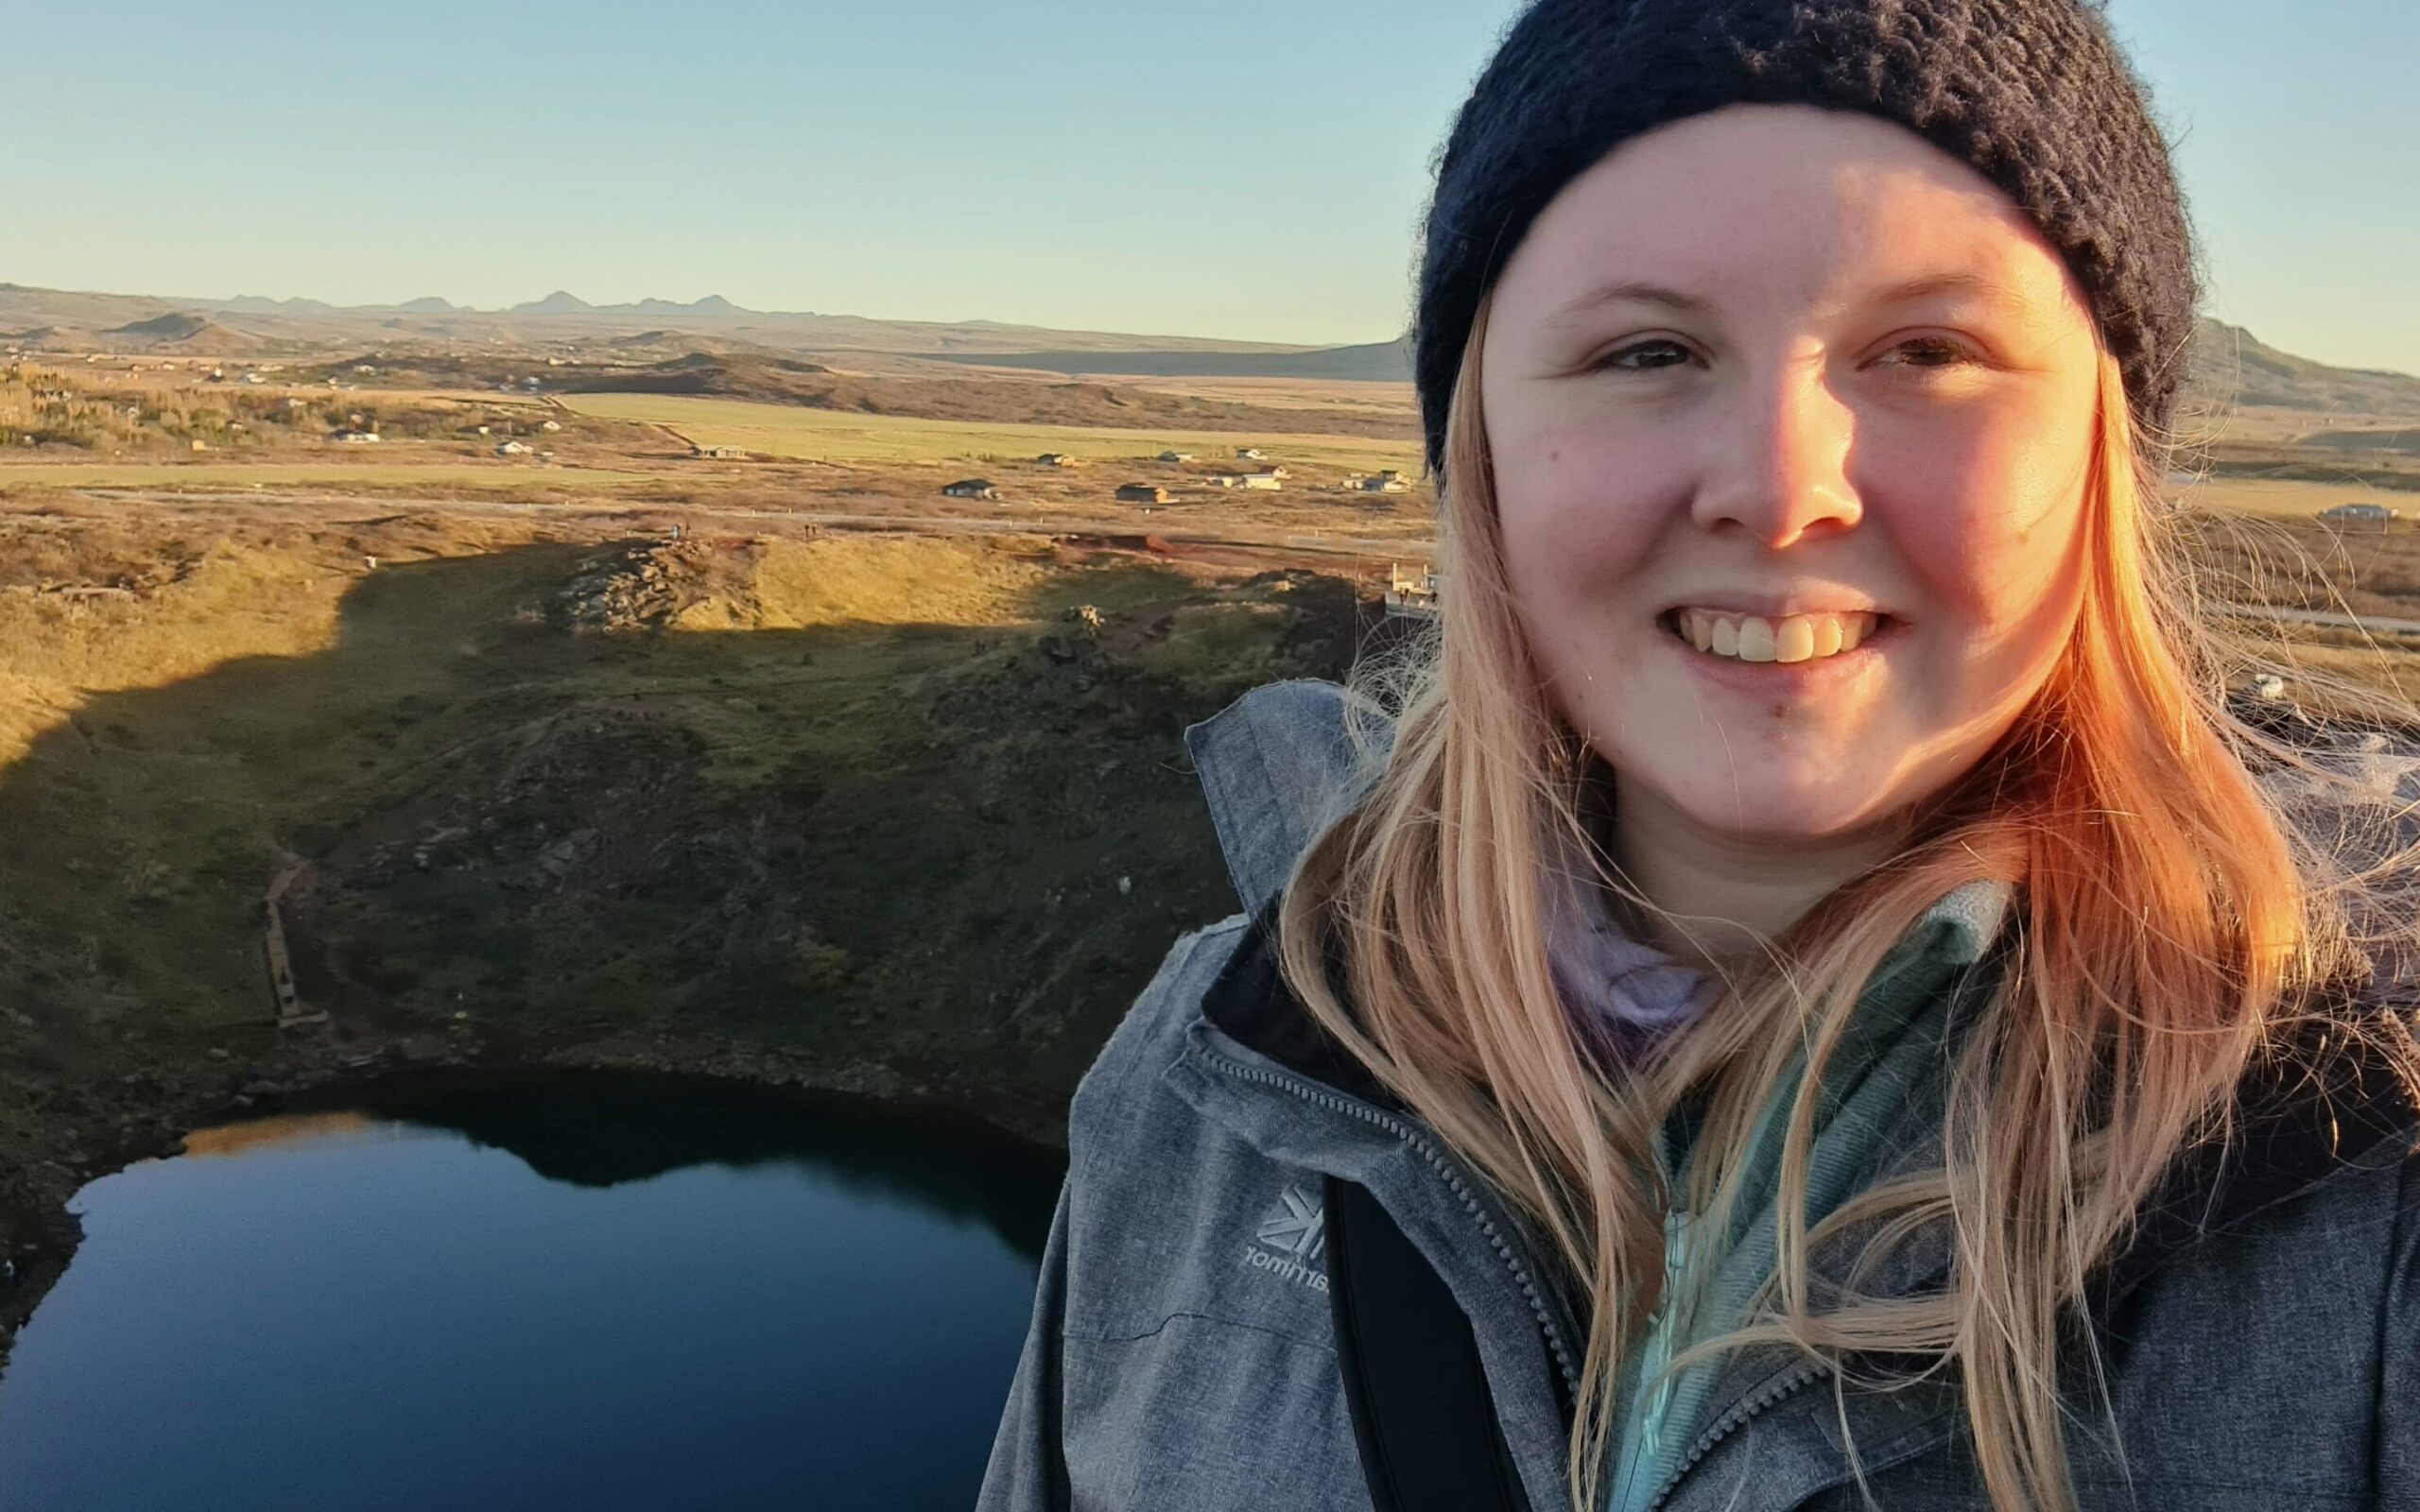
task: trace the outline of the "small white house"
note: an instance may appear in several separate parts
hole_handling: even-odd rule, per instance
[[[1196,454],[1171,450],[1167,450],[1158,455],[1157,460],[1163,463],[1177,464],[1190,462],[1196,459]]]
[[[502,456],[514,456],[530,455],[534,449],[518,440],[506,440],[495,447],[495,455]]]
[[[560,422],[550,420],[544,422],[541,429],[548,433],[556,433],[562,429]]]
[[[382,439],[376,431],[361,429],[347,429],[337,432],[332,438],[333,441],[344,444],[376,444]]]
[[[1439,612],[1439,584],[1436,573],[1425,562],[1419,575],[1407,575],[1396,563],[1391,563],[1387,592],[1384,596],[1385,613],[1392,617],[1434,618]]]
[[[1260,448],[1240,446],[1235,449],[1235,457],[1239,460],[1265,460],[1267,454]]]

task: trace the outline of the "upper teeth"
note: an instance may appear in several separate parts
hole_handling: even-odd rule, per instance
[[[1774,619],[1727,611],[1685,608],[1675,611],[1679,632],[1701,651],[1750,662],[1793,662],[1852,651],[1872,633],[1879,615],[1870,611],[1805,613]]]

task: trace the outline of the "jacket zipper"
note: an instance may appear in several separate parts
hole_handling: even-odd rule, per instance
[[[1672,1469],[1649,1504],[1649,1512],[1663,1507],[1686,1473],[1723,1439],[1746,1424],[1754,1417],[1828,1373],[1828,1367],[1805,1362],[1734,1406],[1698,1435],[1684,1459]]]
[[[1205,1046],[1199,1052],[1231,1074],[1281,1089],[1316,1105],[1349,1114],[1384,1129],[1418,1150],[1463,1205],[1522,1292],[1560,1375],[1567,1402],[1577,1400],[1578,1376],[1553,1314],[1510,1244],[1444,1153],[1420,1129],[1406,1121],[1300,1077],[1239,1063]]]
[[[1568,1401],[1577,1400],[1578,1382],[1568,1350],[1550,1310],[1517,1256],[1443,1152],[1422,1130],[1401,1119],[1294,1074],[1272,1072],[1238,1062],[1204,1046],[1199,1052],[1232,1075],[1281,1089],[1317,1106],[1342,1112],[1380,1127],[1418,1150],[1464,1205],[1524,1295],[1557,1368]],[[1804,1362],[1730,1409],[1700,1434],[1649,1503],[1649,1512],[1662,1508],[1689,1470],[1724,1439],[1759,1414],[1829,1373],[1827,1366]]]

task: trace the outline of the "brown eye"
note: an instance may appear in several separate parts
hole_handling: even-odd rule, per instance
[[[1672,366],[1673,362],[1661,360],[1630,361],[1633,356],[1643,353],[1654,358],[1669,354],[1685,363],[1688,356],[1687,351],[1677,343],[1667,340],[1654,340],[1632,344],[1610,352],[1591,366],[1598,370],[1643,371]]]
[[[1894,352],[1901,353],[1917,353],[1919,360],[1907,362],[1902,365],[1919,368],[1950,368],[1968,364],[1977,360],[1973,354],[1958,344],[1940,337],[1920,337],[1901,344]]]

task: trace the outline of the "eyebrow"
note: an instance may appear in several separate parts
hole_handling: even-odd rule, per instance
[[[1858,302],[1868,305],[1896,304],[1938,294],[1964,294],[2022,310],[2028,302],[2020,292],[2003,281],[1971,270],[1947,270],[1922,275],[1866,291]],[[1709,314],[1712,303],[1702,297],[1651,282],[1621,280],[1599,285],[1554,311],[1548,323],[1556,323],[1601,306],[1625,301],[1660,305],[1683,314]]]
[[[1705,301],[1681,291],[1650,283],[1624,280],[1606,284],[1590,290],[1556,309],[1548,318],[1547,324],[1555,324],[1602,306],[1619,302],[1633,302],[1661,305],[1685,314],[1703,313],[1711,308]]]

